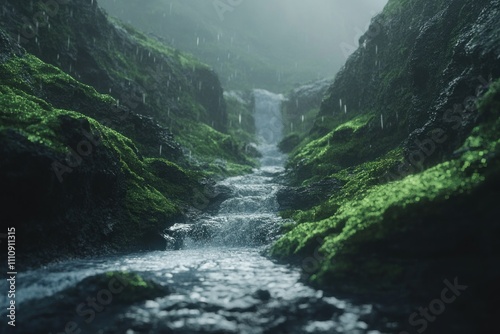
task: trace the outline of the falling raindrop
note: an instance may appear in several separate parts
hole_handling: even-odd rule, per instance
[[[162,154],[162,146],[160,143],[159,153],[160,157]]]
[[[375,48],[376,54],[378,54],[378,45],[376,45]]]
[[[344,105],[344,113],[347,114],[347,105]]]
[[[290,126],[292,132],[293,130],[293,124],[291,121]]]
[[[142,95],[142,99],[144,105],[146,102],[146,94],[144,93]]]
[[[382,113],[381,115],[381,125],[382,131],[384,128],[384,121]]]
[[[71,38],[72,37],[68,36],[67,45],[68,51],[70,48]]]
[[[202,83],[203,82],[199,81],[198,86],[198,90],[201,91],[202,89]]]
[[[240,113],[238,119],[240,126],[242,122],[242,116]]]
[[[120,105],[120,101],[118,98],[116,101],[116,106],[119,107]]]
[[[60,55],[58,54],[57,53],[56,59],[59,60],[60,59]]]
[[[305,119],[304,115],[302,115],[301,118],[302,123],[303,123]]]
[[[321,117],[322,122],[324,122],[324,116]]]
[[[200,40],[198,36],[197,38],[196,45],[199,46],[200,42]]]
[[[342,104],[343,106],[342,102],[342,99],[339,99],[340,108],[342,109]]]

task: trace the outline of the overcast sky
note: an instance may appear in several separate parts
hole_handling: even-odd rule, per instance
[[[282,71],[284,66],[292,72],[294,67],[299,71],[309,71],[303,75],[304,81],[317,77],[331,77],[346,61],[348,54],[356,49],[359,37],[366,31],[372,17],[381,11],[388,0],[98,0],[106,9],[130,23],[137,25],[143,30],[166,36],[173,46],[195,54],[217,68],[224,81],[232,72],[221,67],[214,61],[213,50],[220,46],[220,52],[216,55],[217,59],[228,61],[228,53],[238,54],[243,57],[243,53],[270,64],[276,69]],[[212,52],[207,58],[204,50]]]

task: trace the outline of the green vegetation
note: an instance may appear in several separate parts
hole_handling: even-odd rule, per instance
[[[102,290],[109,291],[113,293],[113,302],[123,303],[128,305],[132,303],[139,302],[165,296],[170,293],[170,289],[159,284],[149,279],[145,279],[136,273],[114,271],[89,277],[80,282],[75,289],[90,295],[95,294]],[[114,289],[110,291],[110,285]],[[71,289],[68,293],[71,294]]]
[[[474,201],[481,201],[481,196],[473,195],[492,178],[497,178],[500,165],[500,117],[500,81],[497,81],[479,103],[480,124],[476,126],[461,148],[456,152],[461,152],[459,157],[446,161],[417,174],[407,176],[401,180],[384,183],[383,175],[401,163],[402,154],[400,150],[392,151],[375,161],[364,163],[352,168],[343,170],[332,175],[346,182],[344,187],[327,202],[308,211],[291,213],[293,217],[298,223],[275,244],[271,251],[272,255],[279,258],[287,258],[291,256],[308,256],[316,247],[324,258],[311,276],[311,281],[318,284],[332,284],[342,279],[356,281],[363,277],[371,281],[365,288],[369,290],[387,288],[399,280],[405,269],[403,262],[396,260],[398,253],[381,257],[374,254],[362,256],[369,245],[387,245],[405,240],[416,230],[428,228],[435,231],[440,225],[445,229],[446,223],[435,218],[445,216],[450,203],[458,203],[467,202],[467,206],[475,206]],[[358,120],[339,127],[335,130],[347,129],[351,132],[362,129],[364,122]],[[322,151],[320,143],[314,141],[308,148]]]
[[[203,123],[187,122],[182,126],[185,132],[184,136],[178,138],[180,143],[189,150],[188,157],[192,163],[199,165],[204,172],[211,176],[218,178],[222,176],[226,176],[237,175],[251,172],[253,167],[257,162],[253,159],[247,156],[245,150],[245,143],[234,140],[231,135],[224,134]]]
[[[58,134],[53,129],[59,125],[57,116],[71,113],[59,110],[54,110],[44,101],[29,95],[17,89],[6,86],[2,84],[0,87],[0,131],[4,131],[7,129],[15,129],[32,142],[41,144],[60,152],[66,152],[66,149],[60,141]]]
[[[225,108],[219,107],[220,110],[209,110],[210,106],[205,106],[195,97],[200,93],[197,89],[211,84],[205,73],[210,73],[209,67],[188,54],[182,53],[158,41],[139,32],[129,25],[113,20],[114,24],[121,27],[127,31],[135,42],[145,49],[139,53],[147,53],[149,63],[146,68],[137,60],[137,55],[123,54],[119,51],[119,46],[115,46],[117,57],[122,63],[119,67],[124,69],[117,76],[126,81],[136,81],[148,88],[154,89],[155,98],[146,97],[146,103],[155,113],[156,119],[163,125],[169,128],[179,141],[188,151],[190,160],[196,165],[201,164],[203,170],[210,175],[232,175],[249,172],[256,163],[244,148],[251,136],[250,132],[248,110],[242,110],[244,107],[229,99],[228,121],[223,124],[213,114],[225,113]],[[235,112],[243,112],[245,127],[243,131],[239,131],[234,122]],[[163,82],[166,87],[166,92],[158,88],[155,80]],[[229,124],[229,135],[215,128],[226,128]],[[105,63],[103,68],[117,68],[113,64]],[[169,76],[165,74],[160,78],[158,72],[172,73]],[[216,93],[212,90],[212,99],[217,99]],[[224,162],[222,167],[215,160]],[[166,77],[172,78],[165,82]]]
[[[102,101],[102,102],[111,104],[115,102],[112,96],[100,94],[92,87],[82,84],[56,67],[45,63],[36,57],[28,53],[21,56],[11,56],[0,64],[0,84],[18,89],[30,95],[34,95],[43,89],[57,90],[62,91],[69,91],[76,88],[80,94],[88,98]]]
[[[236,96],[230,93],[224,95],[227,108],[229,128],[228,129],[228,133],[239,142],[248,144],[255,142],[255,127],[253,113],[253,106],[247,101],[236,95]]]
[[[303,186],[317,181],[325,176],[329,176],[342,170],[374,159],[394,149],[393,138],[394,134],[389,134],[382,129],[374,114],[370,113],[366,113],[355,117],[339,125],[332,125],[339,121],[338,117],[336,120],[329,118],[324,120],[335,129],[317,139],[311,139],[311,137],[306,137],[298,147],[294,150],[288,163],[289,167],[295,166],[295,182],[303,181]]]
[[[21,57],[14,56],[0,64],[0,117],[1,123],[0,132],[15,131],[32,142],[40,145],[53,152],[59,160],[64,162],[64,156],[70,152],[71,146],[62,134],[81,130],[63,128],[61,122],[62,118],[85,120],[90,125],[90,133],[100,140],[98,150],[105,149],[117,162],[124,177],[126,188],[124,194],[123,203],[127,217],[123,222],[120,238],[124,244],[144,232],[163,229],[173,217],[179,214],[179,204],[189,200],[200,176],[194,173],[189,174],[177,165],[163,159],[145,159],[139,156],[138,150],[133,141],[114,130],[85,115],[73,111],[57,109],[45,101],[34,96],[39,85],[43,85],[46,90],[56,86],[66,93],[70,90],[79,92],[79,96],[101,103],[107,103],[111,109],[115,101],[111,97],[99,94],[93,89],[76,81],[56,68],[45,64],[35,57],[28,54]],[[82,133],[80,138],[85,138]]]
[[[166,45],[167,44],[162,43],[157,40],[147,36],[141,32],[134,28],[128,24],[122,22],[112,17],[109,17],[110,21],[114,24],[122,28],[136,41],[145,48],[154,52],[155,54],[168,57],[172,59],[180,62],[181,66],[185,69],[189,70],[193,70],[196,68],[209,68],[208,65],[202,63],[192,55],[184,52],[181,53],[180,51]]]

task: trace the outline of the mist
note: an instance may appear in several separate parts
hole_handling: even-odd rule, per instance
[[[345,62],[350,53],[358,47],[358,39],[367,29],[372,17],[382,10],[388,0],[363,0],[355,2],[340,0],[315,0],[311,1],[295,0],[268,0],[239,1],[217,0],[212,1],[200,0],[183,1],[177,0],[152,0],[146,3],[135,0],[101,0],[100,4],[112,15],[142,30],[156,35],[172,46],[182,51],[191,53],[214,68],[226,89],[263,88],[280,91],[309,81],[333,76]]]

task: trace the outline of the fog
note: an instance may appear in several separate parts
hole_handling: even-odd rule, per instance
[[[350,52],[357,48],[357,39],[365,32],[372,17],[382,10],[387,0],[220,0],[101,0],[100,4],[111,14],[140,29],[164,38],[167,43],[180,50],[191,53],[210,65],[218,72],[225,87],[235,89],[254,87],[282,90],[316,79],[333,76],[344,63]]]

